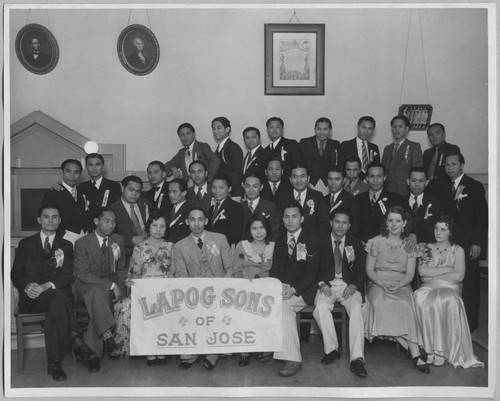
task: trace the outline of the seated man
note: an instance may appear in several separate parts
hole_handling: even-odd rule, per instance
[[[347,158],[344,164],[345,175],[347,179],[345,181],[344,186],[344,190],[349,193],[355,196],[363,193],[368,191],[368,186],[361,178],[361,161],[356,157],[350,157],[352,158]]]
[[[284,170],[284,163],[280,160],[276,158],[272,158],[267,161],[266,166],[265,174],[267,178],[267,182],[263,183],[263,188],[261,192],[261,197],[276,204],[280,198],[283,192],[285,192],[291,186],[288,177],[283,178]]]
[[[212,198],[211,187],[209,190],[209,185],[207,181],[208,174],[207,167],[203,161],[195,160],[189,166],[189,175],[194,185],[188,188],[187,197],[188,202],[191,207],[197,206],[203,208],[206,214],[208,214],[211,204]]]
[[[48,364],[47,373],[52,375],[53,379],[57,381],[66,380],[66,375],[61,366],[61,361],[68,343],[73,346],[78,357],[85,361],[98,357],[79,339],[80,331],[72,309],[73,297],[71,286],[73,279],[73,247],[70,242],[57,236],[56,231],[61,220],[58,207],[50,205],[45,205],[38,209],[38,222],[41,226],[41,231],[32,236],[22,239],[15,253],[15,257],[11,275],[13,283],[19,292],[19,302],[18,309],[19,313],[34,313],[47,312],[44,335]]]
[[[335,302],[339,302],[345,307],[350,319],[349,324],[350,370],[360,377],[366,377],[367,373],[364,367],[364,325],[361,307],[362,303],[361,293],[366,278],[365,267],[365,256],[362,243],[351,235],[347,234],[351,224],[351,213],[347,210],[339,208],[330,213],[331,234],[322,240],[320,270],[318,281],[319,288],[315,300],[315,308],[313,315],[323,335],[324,350],[325,355],[320,362],[324,365],[329,364],[340,357],[338,342],[333,319],[332,312]]]
[[[282,314],[283,324],[283,351],[274,354],[274,358],[286,361],[283,369],[279,372],[280,376],[287,377],[295,375],[300,369],[302,365],[302,359],[300,351],[300,342],[296,319],[296,313],[313,303],[317,287],[317,279],[319,268],[319,238],[317,230],[306,232],[301,226],[304,220],[304,212],[302,207],[298,202],[294,201],[284,206],[283,221],[287,234],[280,237],[275,246],[270,276],[279,279],[283,285],[283,310]],[[263,355],[259,360],[264,361],[269,359]]]
[[[174,179],[168,183],[168,195],[172,208],[171,212],[166,216],[167,228],[167,237],[170,242],[175,243],[189,235],[190,231],[186,221],[189,209],[189,206],[186,200],[187,190],[187,183],[182,179]]]
[[[156,210],[160,210],[164,216],[171,212],[172,205],[168,197],[168,186],[166,180],[166,171],[163,163],[159,161],[152,161],[148,164],[147,173],[148,180],[152,187],[151,189],[146,192],[146,197],[152,207],[152,211]]]
[[[198,207],[194,207],[190,209],[186,222],[189,226],[191,234],[186,237],[175,244],[173,248],[173,255],[174,277],[202,277],[206,278],[219,277],[224,277],[228,270],[232,270],[232,257],[229,245],[224,235],[207,231],[205,230],[208,220],[203,209]],[[194,363],[198,361],[199,356],[195,355],[181,355],[181,361],[178,367],[181,370],[190,368]],[[204,357],[203,364],[206,369],[210,370],[214,368],[219,356],[211,354]],[[206,245],[210,243],[214,245],[209,248]]]
[[[125,263],[125,246],[122,236],[113,233],[116,225],[116,219],[115,212],[109,206],[99,209],[94,220],[96,226],[95,231],[86,235],[75,243],[75,252],[74,263],[76,280],[74,290],[77,301],[84,301],[90,317],[88,328],[85,334],[85,339],[90,348],[98,354],[102,355],[104,341],[104,349],[113,357],[120,355],[113,338],[112,330],[115,325],[111,302],[120,299],[123,293],[125,277],[127,270]],[[95,371],[100,369],[99,363],[94,366]]]

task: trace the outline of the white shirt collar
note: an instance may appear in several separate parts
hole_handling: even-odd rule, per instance
[[[252,205],[254,209],[255,209],[255,208],[258,204],[260,200],[260,196],[258,196],[258,197],[252,200],[247,199],[247,201],[248,205],[251,201],[252,203]]]
[[[282,137],[281,135],[278,139],[273,142],[272,143],[273,148],[276,148],[278,145]]]
[[[45,242],[45,238],[48,237],[49,239],[50,246],[52,247],[55,237],[55,233],[49,236],[46,236],[41,230],[40,232],[40,236],[42,243],[42,247],[43,247]]]
[[[186,201],[185,199],[184,201],[183,201],[179,203],[174,206],[174,212],[177,213],[179,209]]]
[[[370,190],[369,188],[369,197],[371,201],[372,197],[372,194],[375,194],[377,201],[379,200],[381,193],[384,190],[382,189],[376,192],[372,192],[371,188]]]
[[[99,179],[95,180],[95,186],[98,190],[99,189],[103,179],[102,175]],[[93,180],[94,181],[91,177],[91,185]]]
[[[421,195],[417,195],[417,205],[421,206],[423,203],[423,199],[424,193],[419,194]],[[410,193],[409,205],[412,207],[415,201],[415,195],[414,195]]]
[[[338,192],[334,193],[330,192],[330,197],[333,196],[334,198],[334,200],[335,202],[342,191],[342,187]]]
[[[98,240],[100,246],[102,246],[104,238],[110,238],[108,237],[103,237],[96,233],[98,232],[94,231],[95,234]],[[107,245],[109,246],[109,241]]]
[[[76,185],[75,187],[71,187],[63,181],[62,182],[63,187],[67,189],[71,194],[73,190],[76,190]]]
[[[206,230],[204,230],[200,237],[197,237],[195,235],[191,234],[191,235],[193,239],[197,246],[198,242],[198,239],[201,238],[201,239],[204,245],[205,241],[204,239],[205,237]]]
[[[342,239],[339,241],[341,241],[340,246],[340,250],[342,254],[345,246],[345,242],[346,236],[344,235]],[[332,235],[334,234],[331,234],[331,240],[333,249],[335,249],[335,242],[333,242],[337,239]]]
[[[296,244],[298,241],[298,237],[299,237],[302,230],[302,227],[301,227],[294,233],[293,234],[288,232],[287,235],[287,242],[293,236],[295,239]]]
[[[455,179],[454,184],[455,189],[459,187],[460,182],[464,175],[464,174],[463,172],[460,176]]]
[[[253,149],[249,151],[250,153],[250,159],[252,159],[254,157],[255,153],[261,146],[259,145]]]
[[[218,143],[219,152],[220,152],[229,138],[229,136],[228,136]]]
[[[307,187],[305,190],[300,193],[301,204],[303,205],[304,202],[307,196]],[[293,189],[294,200],[295,199],[296,199],[299,193],[297,190]]]

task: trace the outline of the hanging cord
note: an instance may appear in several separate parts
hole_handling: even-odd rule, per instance
[[[151,25],[149,13],[148,9],[146,9],[147,16],[150,30],[152,31],[152,27]]]
[[[49,29],[52,33],[52,30],[50,20],[47,9],[45,9],[45,11],[48,21]]]
[[[413,12],[413,10],[411,10],[408,26],[408,28],[406,44],[404,59],[404,63],[403,74],[401,84],[400,99],[399,103],[401,106],[402,102],[402,99],[404,83],[406,67],[407,56],[409,41],[411,24]]]
[[[288,24],[290,24],[294,17],[295,17],[295,18],[300,25],[301,23],[301,22],[298,18],[296,14],[296,9],[293,10],[293,14],[292,16],[288,22]]]
[[[28,23],[29,18],[31,9],[28,9],[27,17],[26,20],[25,25],[29,24]]]
[[[130,9],[129,15],[127,23],[127,27],[128,26],[130,25],[130,21],[132,12],[132,9]]]
[[[426,68],[425,55],[423,38],[423,34],[421,21],[420,8],[418,11],[419,24],[420,28],[420,33],[421,43],[423,62],[424,72],[426,88],[427,100],[427,104],[430,104],[429,91],[427,76]]]

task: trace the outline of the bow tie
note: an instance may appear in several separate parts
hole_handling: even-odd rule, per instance
[[[33,51],[33,54],[39,54],[39,51]]]

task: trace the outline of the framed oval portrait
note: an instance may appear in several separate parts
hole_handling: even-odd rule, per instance
[[[59,59],[59,48],[56,39],[50,31],[42,25],[36,24],[30,24],[23,27],[19,32],[16,37],[15,47],[17,56],[22,65],[31,72],[37,74],[47,74],[55,68]]]
[[[142,25],[134,24],[126,27],[120,34],[117,45],[118,56],[123,66],[131,73],[137,75],[146,75],[152,72],[156,67],[159,61],[160,53],[159,44],[155,36],[151,30]]]

